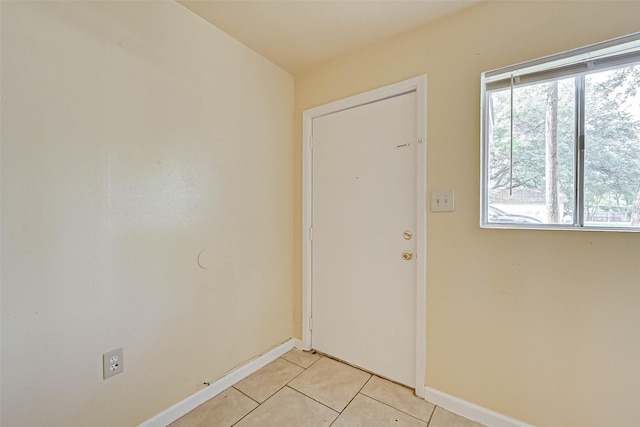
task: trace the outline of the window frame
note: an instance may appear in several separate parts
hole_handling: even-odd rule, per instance
[[[584,183],[585,161],[584,157],[585,141],[585,79],[587,75],[603,71],[616,69],[640,64],[640,32],[592,45],[481,73],[480,173],[480,227],[491,229],[521,229],[640,232],[640,227],[594,226],[584,224]],[[567,224],[501,223],[489,222],[489,143],[490,139],[488,121],[490,119],[488,94],[502,87],[513,87],[511,82],[515,78],[526,78],[526,84],[538,84],[547,81],[559,80],[568,77],[575,77],[575,106],[574,165],[575,169],[573,223]],[[506,78],[511,83],[505,86]]]

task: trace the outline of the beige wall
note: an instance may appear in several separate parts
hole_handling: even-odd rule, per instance
[[[628,426],[640,424],[636,409],[640,386],[640,372],[635,363],[640,350],[639,236],[633,234],[483,230],[478,227],[479,183],[479,73],[491,69],[640,30],[640,2],[540,2],[490,2],[296,76],[295,119],[292,125],[292,77],[175,3],[62,2],[58,3],[2,2],[1,315],[2,426],[135,425],[200,389],[202,384],[300,331],[301,110],[424,73],[428,74],[428,188],[456,190],[456,213],[428,215],[428,386],[539,426]],[[105,382],[101,377],[101,353],[121,346],[125,348],[126,372]],[[205,248],[212,263],[207,271],[198,267],[197,256]]]
[[[428,75],[428,189],[455,189],[457,210],[453,213],[428,214],[427,295],[427,385],[492,410],[543,427],[640,426],[640,416],[637,409],[640,392],[640,369],[637,362],[640,351],[640,235],[628,233],[491,230],[479,229],[479,138],[480,72],[600,41],[640,30],[640,2],[499,2],[482,4],[415,31],[381,43],[344,58],[296,75],[296,139],[294,164],[296,168],[296,241],[300,242],[301,164],[301,112],[305,109],[424,73]],[[300,278],[300,249],[297,245],[295,265]]]
[[[145,420],[201,389],[204,383],[289,338],[293,334],[292,217],[293,77],[174,2],[2,2],[2,425],[14,427],[57,426],[133,426]],[[101,353],[124,346],[125,372],[106,381],[102,379]],[[198,268],[197,256],[208,248],[209,270]]]

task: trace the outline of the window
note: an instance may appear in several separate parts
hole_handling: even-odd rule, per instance
[[[640,231],[640,33],[591,46],[482,74],[482,156],[481,223],[482,227],[513,228],[606,229]]]

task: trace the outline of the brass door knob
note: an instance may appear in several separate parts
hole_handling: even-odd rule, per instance
[[[407,261],[412,259],[413,257],[413,253],[410,251],[407,250],[403,252],[402,255],[403,260]]]

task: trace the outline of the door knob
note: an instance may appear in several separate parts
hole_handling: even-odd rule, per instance
[[[407,250],[403,252],[402,255],[403,260],[407,261],[412,259],[413,257],[413,253],[410,251]]]

